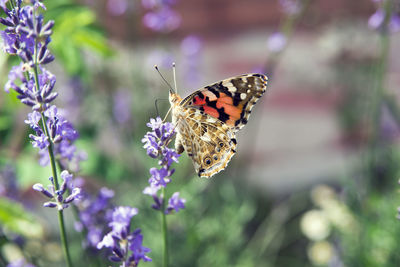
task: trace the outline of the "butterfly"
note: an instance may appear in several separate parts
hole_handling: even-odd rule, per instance
[[[196,91],[190,95],[183,99],[175,92],[171,89],[169,95],[169,101],[171,105],[172,121],[175,127],[177,133],[175,141],[175,150],[180,154],[186,151],[193,163],[195,169],[199,177],[205,177],[209,178],[226,168],[230,160],[236,152],[237,141],[236,140],[236,133],[245,126],[248,120],[252,109],[258,100],[266,92],[268,77],[261,74],[247,74],[220,81]]]

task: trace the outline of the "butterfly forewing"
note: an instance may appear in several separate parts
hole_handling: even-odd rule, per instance
[[[227,79],[205,87],[195,92],[186,98],[180,104],[185,107],[193,107],[199,109],[207,114],[220,120],[236,130],[240,130],[247,122],[250,116],[251,110],[258,100],[266,91],[267,79],[266,75],[256,74],[248,74]]]

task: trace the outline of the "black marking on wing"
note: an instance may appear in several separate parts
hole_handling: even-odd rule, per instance
[[[244,118],[245,113],[246,113],[246,109],[249,102],[245,102],[245,105],[244,103],[242,111],[240,115],[240,119],[235,122],[235,126],[238,126],[239,123],[247,124],[247,120],[248,119]],[[251,113],[251,111],[247,111],[249,113]]]
[[[242,101],[240,98],[240,94],[234,94],[233,99],[233,104],[234,106],[238,106],[241,101]]]
[[[212,87],[209,87],[208,89],[211,93],[212,92],[218,99],[220,96],[219,90],[218,92],[215,88]]]
[[[211,107],[217,110],[219,115],[218,118],[221,121],[225,123],[230,118],[228,114],[225,111],[224,107],[218,108],[217,109],[216,103],[217,105],[217,101],[210,101],[208,95],[205,100],[207,105],[207,106]],[[217,91],[216,94],[217,92],[219,96],[219,94]],[[204,107],[203,110],[204,112]]]
[[[228,96],[232,96],[232,94],[228,89],[228,88],[222,85],[222,81],[217,83],[216,83],[210,86],[206,86],[205,88],[213,92],[213,93],[215,92],[211,90],[213,90],[221,92],[227,95]]]
[[[206,171],[204,170],[206,169],[202,168],[200,170],[199,168],[198,175],[200,178],[201,176],[201,174]]]
[[[219,113],[219,115],[218,119],[225,123],[228,119],[229,121],[230,116],[226,113],[225,114],[224,107],[223,107],[219,109],[217,109]]]

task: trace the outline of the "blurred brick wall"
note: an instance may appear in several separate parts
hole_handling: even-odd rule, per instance
[[[178,38],[189,34],[194,33],[204,36],[222,35],[242,32],[252,29],[275,29],[278,25],[283,16],[278,0],[178,0],[175,9],[182,15],[182,23],[179,29],[171,33],[168,33],[168,37],[173,37]],[[347,20],[352,19],[367,19],[374,11],[373,1],[365,0],[311,0],[310,5],[300,24],[300,28],[313,28],[322,26],[333,21]],[[161,35],[153,32],[143,26],[141,22],[141,18],[145,11],[141,6],[139,1],[130,1],[130,7],[125,15],[117,16],[113,16],[107,12],[106,5],[106,0],[99,0],[92,7],[98,12],[100,23],[109,32],[109,36],[116,39],[130,41],[157,38]]]

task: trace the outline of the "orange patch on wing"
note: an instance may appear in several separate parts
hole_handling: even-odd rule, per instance
[[[204,105],[203,108],[204,108],[204,112],[208,114],[213,117],[218,118],[219,116],[219,112],[214,108]]]
[[[236,118],[234,119],[239,119],[243,108],[243,105],[240,105],[236,106],[222,102],[220,102],[219,99],[216,105],[217,108],[224,108],[224,112],[231,117]]]
[[[227,94],[221,93],[220,96],[221,97],[217,99],[217,102],[226,104],[231,105],[233,105],[233,101],[232,97],[225,95]]]
[[[205,99],[203,99],[198,96],[196,96],[195,98],[194,96],[193,103],[195,105],[202,105],[206,104],[206,103]]]

